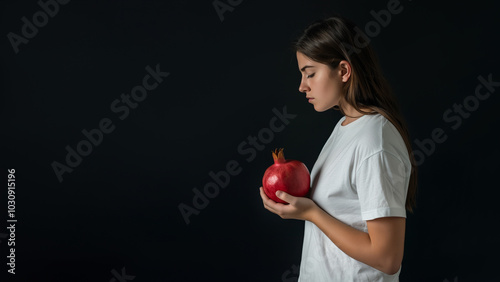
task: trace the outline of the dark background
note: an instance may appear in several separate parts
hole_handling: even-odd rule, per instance
[[[60,9],[16,55],[7,35],[11,32],[21,35],[23,15],[30,20],[40,8],[36,1],[0,1],[1,109],[2,185],[0,233],[7,234],[7,168],[16,168],[16,276],[7,275],[7,240],[1,238],[0,281],[113,281],[113,270],[135,276],[134,281],[296,281],[302,246],[303,221],[284,220],[264,209],[258,192],[265,169],[272,164],[271,150],[284,146],[287,159],[302,160],[310,170],[341,114],[334,109],[318,114],[298,90],[300,75],[290,44],[311,21],[339,13],[363,27],[374,18],[369,12],[386,9],[388,1],[245,1],[224,13],[222,22],[211,1],[71,1]],[[443,119],[443,113],[473,94],[481,76],[500,82],[498,31],[499,27],[498,5],[490,1],[401,1],[402,11],[370,41],[395,92],[410,131],[414,149],[418,149],[416,141],[431,138],[433,129],[441,128],[448,138],[425,157],[419,166],[418,209],[407,217],[406,246],[400,281],[499,281],[497,217],[498,125],[499,88],[485,100],[455,129]],[[208,172],[225,170],[228,162],[235,159],[242,169],[215,198],[186,224],[177,206],[182,203],[192,206],[193,188],[201,190],[211,179]],[[59,183],[51,164],[55,161],[65,164],[66,146],[74,148],[84,137],[81,130],[97,128],[101,119],[110,118],[116,127]],[[111,102],[141,83],[147,66],[156,67],[171,74],[121,121],[110,109]],[[274,109],[283,110],[297,116],[251,159],[237,151],[238,145],[268,126]]]

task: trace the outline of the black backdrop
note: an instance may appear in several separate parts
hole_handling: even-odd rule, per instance
[[[418,209],[408,216],[406,242],[401,281],[497,281],[498,239],[496,230],[498,182],[494,178],[498,168],[498,116],[493,112],[499,106],[500,78],[498,46],[498,5],[490,1],[401,1],[389,24],[375,24],[375,14],[395,1],[90,1],[19,1],[1,1],[0,45],[1,69],[2,174],[0,248],[1,281],[296,281],[302,245],[303,221],[284,220],[264,209],[258,191],[264,170],[272,163],[271,149],[285,147],[286,158],[301,160],[311,170],[321,149],[341,115],[333,110],[318,114],[298,90],[300,76],[295,55],[288,46],[311,21],[337,13],[352,19],[363,29],[370,26],[370,38],[407,121],[419,163]],[[7,169],[15,169],[15,275],[8,274],[9,239]],[[269,122],[285,110],[290,115],[280,130],[271,131]],[[178,205],[193,206],[194,197],[198,208],[186,224]],[[194,195],[208,184],[212,198]],[[220,190],[216,191],[210,172],[219,173]],[[146,74],[162,72],[146,78],[147,93],[141,92]],[[139,101],[126,100],[132,91]],[[223,177],[228,168],[234,175]],[[49,12],[41,12],[46,2]]]

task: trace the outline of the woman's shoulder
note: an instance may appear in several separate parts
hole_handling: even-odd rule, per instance
[[[377,113],[369,115],[362,116],[365,117],[363,121],[364,122],[363,127],[360,133],[364,133],[364,135],[368,136],[372,136],[379,137],[381,141],[390,139],[398,136],[401,137],[401,135],[395,126],[384,116],[381,114]]]
[[[377,113],[372,115],[367,115],[362,126],[357,134],[358,138],[359,146],[364,147],[367,154],[375,153],[381,151],[386,151],[395,154],[401,154],[403,147],[406,151],[406,146],[401,135],[397,129],[387,118],[382,115]]]

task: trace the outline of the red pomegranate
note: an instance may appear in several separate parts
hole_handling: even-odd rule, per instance
[[[295,160],[286,160],[283,153],[283,148],[279,148],[279,152],[277,148],[272,153],[274,164],[269,167],[265,172],[263,178],[263,187],[264,191],[269,198],[279,203],[288,204],[288,203],[278,198],[275,194],[278,190],[284,191],[296,197],[302,197],[306,195],[310,188],[310,174],[308,169],[303,162]]]

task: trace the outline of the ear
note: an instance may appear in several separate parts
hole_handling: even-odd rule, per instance
[[[347,82],[349,79],[351,75],[351,70],[352,72],[351,66],[349,62],[345,60],[342,60],[339,64],[339,70],[340,68],[342,82]]]

